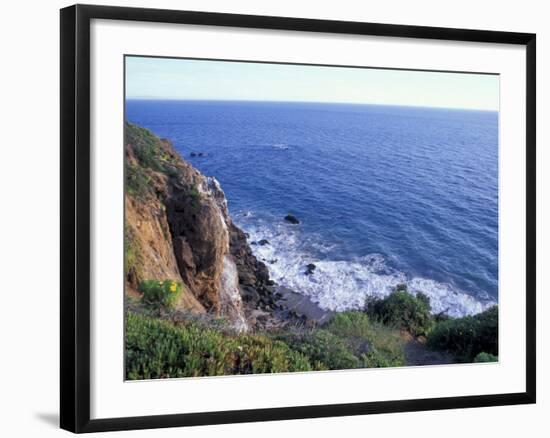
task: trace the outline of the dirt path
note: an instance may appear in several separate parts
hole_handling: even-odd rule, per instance
[[[409,333],[403,333],[403,337],[405,338],[406,342],[404,350],[406,363],[407,366],[430,365],[435,365],[456,363],[456,359],[450,354],[431,350],[427,347],[425,338],[421,337],[415,339]]]

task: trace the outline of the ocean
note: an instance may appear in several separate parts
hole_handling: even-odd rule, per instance
[[[217,177],[225,193],[232,218],[249,235],[254,254],[266,263],[275,281],[309,297],[322,308],[339,311],[362,308],[368,296],[386,296],[397,284],[406,283],[411,292],[422,291],[430,297],[433,311],[458,316],[477,313],[498,302],[498,112],[369,105],[314,103],[185,101],[126,100],[126,119],[149,129],[159,136],[170,139],[182,157],[206,175]],[[301,224],[293,225],[283,219],[288,213],[296,216]],[[304,274],[309,263],[317,265],[312,275]],[[270,243],[262,245],[256,243],[264,239]]]

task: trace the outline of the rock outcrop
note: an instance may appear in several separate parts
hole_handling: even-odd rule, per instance
[[[176,307],[198,313],[208,312],[226,318],[239,330],[247,330],[249,326],[245,308],[241,296],[243,287],[260,288],[270,283],[267,267],[255,258],[248,244],[246,234],[233,224],[229,215],[225,196],[217,180],[205,176],[179,156],[169,141],[159,139],[148,130],[127,123],[125,127],[126,179],[125,202],[125,265],[126,285],[128,293],[135,293],[141,281],[148,279],[170,279],[183,283],[183,293]]]
[[[300,223],[299,219],[295,216],[291,214],[287,214],[284,218],[284,220],[292,224],[298,224]]]
[[[125,266],[126,294],[137,296],[140,283],[145,280],[173,280],[182,284],[183,289],[175,310],[196,313],[207,313],[225,318],[239,331],[257,328],[264,330],[282,327],[289,323],[300,324],[307,320],[317,323],[324,321],[326,312],[319,310],[321,316],[310,313],[315,305],[307,300],[297,300],[293,292],[278,287],[270,278],[267,266],[255,257],[248,242],[248,235],[233,223],[229,214],[226,197],[218,181],[212,177],[206,177],[179,156],[169,141],[158,138],[148,130],[127,123],[125,127],[126,180],[125,195]],[[261,240],[257,245],[269,245],[268,240]]]

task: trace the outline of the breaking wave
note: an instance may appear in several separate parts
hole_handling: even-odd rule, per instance
[[[268,266],[272,278],[276,282],[308,297],[323,309],[335,311],[343,311],[364,308],[367,297],[383,297],[391,293],[395,286],[402,283],[407,284],[409,291],[414,294],[422,290],[430,299],[433,313],[444,312],[454,318],[481,312],[497,302],[488,297],[475,297],[449,284],[426,278],[410,276],[392,267],[386,258],[379,254],[370,254],[348,260],[336,260],[331,257],[333,246],[324,242],[319,236],[305,234],[300,226],[291,225],[281,221],[270,221],[256,217],[252,212],[248,211],[242,214],[235,215],[235,221],[248,235],[254,255]],[[315,263],[315,271],[310,275],[305,274],[309,263]]]

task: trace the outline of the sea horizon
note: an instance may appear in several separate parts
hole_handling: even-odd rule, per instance
[[[476,112],[499,113],[499,109],[469,108],[450,106],[409,105],[405,104],[372,103],[360,102],[332,101],[325,101],[321,100],[317,101],[295,100],[276,100],[254,99],[206,99],[151,97],[126,97],[124,101],[153,101],[164,102],[215,103],[257,103],[280,104],[302,104],[337,105],[370,106],[425,109],[459,111]]]

